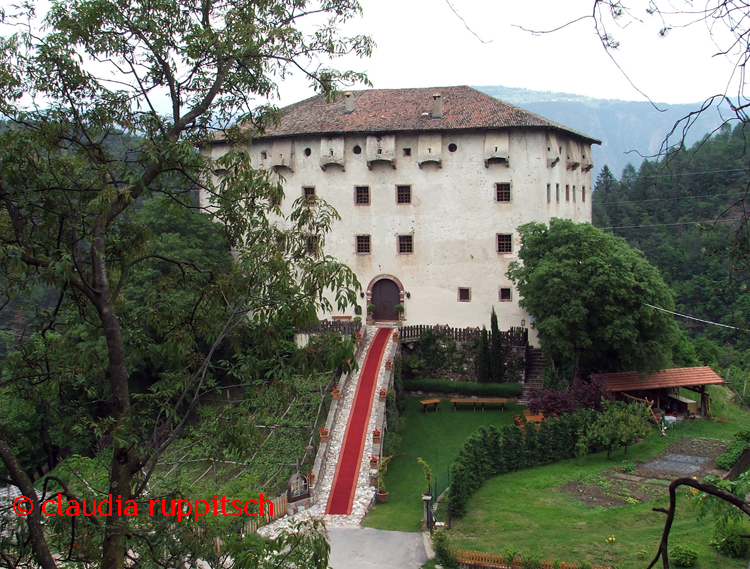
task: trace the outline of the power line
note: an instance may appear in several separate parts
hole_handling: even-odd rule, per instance
[[[679,225],[696,225],[700,223],[730,223],[734,220],[717,220],[713,221],[700,220],[696,221],[667,223],[647,224],[626,226],[598,227],[603,230],[610,229],[626,229],[650,227],[681,226]]]
[[[740,197],[748,194],[748,192],[743,190],[738,193],[733,192],[710,194],[691,196],[683,196],[667,198],[653,198],[637,200],[600,201],[599,203],[606,206],[621,204],[635,204],[653,202],[681,200],[690,200],[704,198],[710,198],[720,196],[733,196]]]
[[[704,323],[718,326],[732,329],[740,331],[748,332],[748,330],[743,329],[733,326],[719,323],[702,319],[679,313],[658,307],[644,302],[644,305],[673,315]]]

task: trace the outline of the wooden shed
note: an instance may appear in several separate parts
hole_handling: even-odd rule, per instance
[[[612,392],[623,398],[634,397],[655,401],[655,407],[679,414],[686,414],[691,412],[705,416],[710,410],[710,398],[705,391],[705,385],[724,384],[726,382],[708,366],[701,367],[677,368],[649,373],[629,372],[594,374],[594,378],[603,381],[607,391]]]

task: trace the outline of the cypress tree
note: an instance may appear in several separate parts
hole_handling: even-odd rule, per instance
[[[503,382],[505,379],[504,377],[503,352],[501,335],[498,326],[497,316],[493,306],[491,316],[491,347],[490,356],[491,366],[490,373],[491,381],[497,383]]]
[[[490,372],[491,360],[488,333],[485,326],[483,326],[480,337],[477,356],[477,381],[480,383],[486,383],[490,381]]]

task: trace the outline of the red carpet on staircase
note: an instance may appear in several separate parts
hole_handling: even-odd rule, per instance
[[[392,331],[390,328],[379,328],[366,354],[352,405],[326,510],[326,514],[351,514],[353,502],[362,460],[372,406],[379,370],[384,352]]]

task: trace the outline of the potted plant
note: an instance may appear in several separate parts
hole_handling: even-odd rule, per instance
[[[386,401],[387,395],[387,391],[385,388],[381,388],[379,391],[379,401],[382,402]]]
[[[374,320],[375,305],[371,302],[367,307],[367,322],[368,324],[372,324]]]
[[[353,322],[358,323],[360,323],[362,320],[361,316],[356,316],[353,318]]]
[[[362,332],[360,331],[356,331],[355,334],[355,341],[359,344],[362,340]]]
[[[385,363],[385,367],[386,371],[391,371],[393,363],[391,359],[386,359]]]
[[[373,438],[373,443],[378,445],[381,441],[381,434],[380,430],[376,428],[377,429],[374,429],[372,434]]]
[[[370,467],[373,468],[377,468],[378,466],[378,456],[376,455],[371,455],[370,458]]]
[[[394,305],[394,309],[397,314],[397,316],[399,320],[403,319],[404,310],[404,306],[400,304]]]
[[[339,400],[341,395],[340,388],[337,386],[332,389],[332,399],[335,400]]]
[[[378,468],[377,477],[377,486],[376,499],[378,503],[383,503],[387,502],[388,492],[384,481],[384,477],[387,471],[387,467],[389,462],[392,457],[389,456],[382,459]]]
[[[329,430],[326,428],[321,428],[319,429],[320,441],[322,443],[327,443],[329,440]]]
[[[426,483],[426,490],[423,494],[423,496],[429,496],[432,491],[431,480],[432,476],[432,472],[428,464],[421,458],[417,458],[418,462],[423,469]]]
[[[392,337],[393,342],[396,343],[398,342],[399,338],[399,336],[398,331],[394,331]]]

